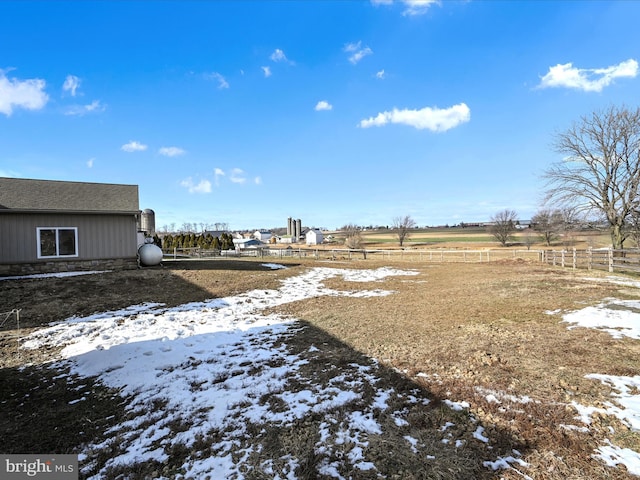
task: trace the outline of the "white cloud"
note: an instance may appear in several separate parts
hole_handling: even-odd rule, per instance
[[[246,182],[245,172],[241,169],[239,168],[233,168],[229,177],[230,181],[234,183],[237,183],[242,184]]]
[[[402,14],[406,16],[415,16],[424,14],[428,11],[431,6],[435,4],[439,5],[441,1],[437,0],[402,0],[402,2],[406,7]]]
[[[320,101],[316,104],[315,109],[316,111],[331,110],[332,110],[333,106],[326,101],[325,100],[321,100],[323,101]]]
[[[178,147],[172,147],[174,146],[170,147],[161,147],[158,151],[159,154],[165,156],[169,157],[173,157],[183,155],[187,152],[183,149]]]
[[[62,87],[64,91],[70,92],[71,96],[75,97],[81,81],[80,78],[74,75],[67,75]]]
[[[224,77],[224,76],[219,73],[215,72],[211,72],[213,73],[207,74],[206,73],[205,77],[210,80],[216,80],[218,83],[218,89],[227,89],[229,88],[229,84]]]
[[[440,0],[400,0],[396,3],[401,3],[407,8],[401,13],[405,16],[415,16],[424,14],[428,11],[431,6],[435,4],[440,6]],[[394,2],[394,0],[370,0],[372,5],[376,6],[383,5],[392,5]]]
[[[281,49],[277,49],[270,55],[270,59],[274,62],[282,62],[287,63],[292,65],[296,63],[290,60],[289,60]]]
[[[94,100],[91,104],[81,105],[73,105],[67,108],[64,112],[65,115],[83,116],[88,113],[100,113],[106,110],[106,105],[102,104],[98,100]]]
[[[214,172],[214,178],[215,186],[220,186],[220,178],[227,177],[230,182],[236,184],[246,184],[249,180],[253,182],[254,184],[258,185],[262,185],[262,179],[260,176],[256,176],[251,179],[248,179],[246,173],[243,169],[239,168],[234,168],[227,172],[220,168],[215,167]]]
[[[411,126],[417,129],[426,129],[436,132],[443,132],[455,127],[470,120],[470,110],[466,104],[460,103],[449,108],[443,109],[426,107],[419,110],[413,110],[407,109],[399,110],[395,108],[391,111],[380,112],[377,116],[362,120],[359,125],[362,128],[368,128],[374,126],[383,126],[389,123],[400,124]]]
[[[537,86],[540,88],[563,87],[581,90],[588,92],[601,92],[603,88],[610,85],[617,78],[633,78],[637,76],[638,72],[638,62],[632,58],[617,65],[604,68],[594,69],[581,69],[573,67],[573,63],[560,64],[549,68],[549,72],[541,78],[541,83]]]
[[[93,157],[86,161],[86,163],[88,168],[92,168],[94,164],[95,158]]]
[[[43,79],[35,79],[19,80],[15,78],[7,78],[4,71],[0,69],[0,113],[4,113],[8,118],[13,112],[14,108],[21,108],[29,110],[38,110],[44,107],[48,101],[49,97],[44,91],[46,83]]]
[[[262,66],[261,68],[263,71],[265,78],[267,78],[271,76],[272,74],[271,70],[269,66]]]
[[[195,184],[190,176],[186,179],[181,181],[180,184],[183,187],[187,188],[189,193],[211,193],[211,182],[205,179],[201,180],[199,183]]]
[[[352,64],[356,64],[366,56],[373,54],[373,52],[368,46],[363,48],[361,44],[363,42],[359,41],[356,43],[350,43],[345,45],[343,49],[346,52],[352,54],[347,58]]]
[[[130,141],[130,142],[121,146],[121,150],[128,152],[132,152],[141,151],[147,150],[148,146],[137,141]]]
[[[385,73],[384,68],[376,73],[376,78],[380,79],[384,79],[385,77]]]
[[[219,186],[219,178],[225,176],[225,172],[221,169],[216,167],[214,170],[215,185],[218,186]]]

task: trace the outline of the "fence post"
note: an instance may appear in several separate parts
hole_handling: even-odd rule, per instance
[[[613,273],[614,269],[613,256],[613,250],[611,247],[608,251],[608,271],[611,273]]]
[[[575,270],[577,267],[577,256],[576,249],[574,246],[573,250],[572,255],[573,253],[573,269]]]
[[[561,265],[563,269],[565,266],[565,255],[566,251],[563,249],[561,252]]]
[[[592,254],[592,248],[590,247],[588,247],[586,251],[587,258],[588,270],[591,270],[592,268],[593,259]]]

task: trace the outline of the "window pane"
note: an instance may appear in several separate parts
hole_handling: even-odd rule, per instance
[[[40,235],[40,246],[41,256],[56,256],[56,233],[54,229],[44,229],[39,231]]]
[[[59,245],[59,256],[70,255],[76,255],[75,234],[75,230],[58,229]]]

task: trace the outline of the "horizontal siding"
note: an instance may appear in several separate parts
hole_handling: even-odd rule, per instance
[[[76,227],[78,231],[78,249],[79,257],[73,257],[82,260],[120,258],[136,257],[137,251],[137,227],[135,215],[71,215],[57,214],[53,215],[41,214],[0,214],[0,263],[31,262],[37,262],[37,227]]]

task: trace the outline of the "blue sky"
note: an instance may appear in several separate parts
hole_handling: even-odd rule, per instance
[[[636,108],[639,95],[640,2],[588,1],[267,1],[0,2],[0,176],[139,185],[140,207],[156,211],[156,226],[226,223],[233,229],[284,227],[288,217],[301,218],[304,226],[337,228],[345,224],[389,225],[396,216],[409,215],[421,226],[485,221],[503,208],[513,209],[526,220],[539,209],[544,186],[539,174],[561,156],[552,149],[553,134],[567,129],[582,116],[614,104]]]

